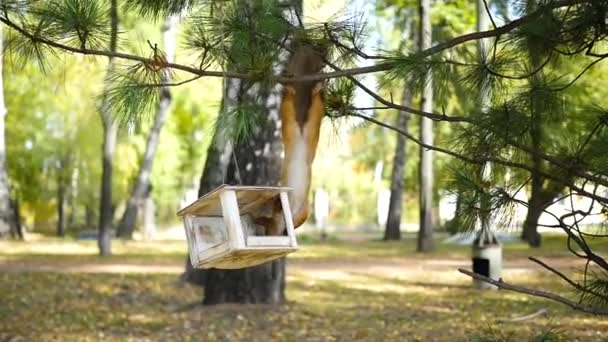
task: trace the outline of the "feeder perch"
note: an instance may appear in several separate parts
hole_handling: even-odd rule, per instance
[[[249,267],[282,257],[297,250],[297,245],[288,195],[290,188],[280,187],[252,186],[236,186],[222,185],[178,212],[183,219],[187,238],[190,257],[193,267],[198,268],[208,268],[235,269]],[[287,236],[260,236],[255,233],[262,228],[254,223],[253,218],[272,209],[274,201],[279,196],[285,222]]]
[[[493,279],[498,281],[501,277],[502,271],[502,246],[493,232],[489,229],[485,228],[480,230],[473,243],[472,250],[473,256],[472,260],[473,266],[473,272]],[[497,289],[496,286],[481,280],[473,279],[473,284],[476,289]]]

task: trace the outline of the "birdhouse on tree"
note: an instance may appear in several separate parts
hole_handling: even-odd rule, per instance
[[[190,257],[193,267],[198,268],[238,269],[257,265],[286,255],[297,250],[297,245],[288,195],[290,188],[280,187],[252,186],[235,186],[223,185],[203,196],[177,213],[183,217]],[[286,236],[263,236],[263,228],[254,222],[254,217],[260,217],[267,210],[271,209],[277,197],[280,201],[286,228]]]

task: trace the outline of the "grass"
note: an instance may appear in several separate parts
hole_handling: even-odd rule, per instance
[[[135,273],[63,273],[63,265],[81,265],[85,268],[100,264],[126,263],[136,265],[173,265],[177,271],[183,264],[185,243],[181,241],[144,242],[114,242],[115,257],[97,258],[95,243],[90,241],[63,241],[50,239],[28,242],[0,242],[0,267],[13,266],[10,272],[0,273],[0,341],[84,341],[111,340],[229,341],[236,340],[259,341],[334,341],[465,341],[477,336],[480,340],[525,341],[544,332],[555,333],[566,341],[607,341],[608,320],[575,312],[561,305],[515,293],[499,291],[479,292],[469,288],[470,281],[449,268],[417,269],[428,257],[413,253],[413,241],[384,243],[380,241],[332,241],[321,244],[306,238],[302,250],[292,255],[287,280],[288,304],[281,306],[247,305],[225,305],[214,307],[200,307],[201,289],[177,283],[177,272]],[[506,270],[509,281],[572,295],[559,279],[531,271],[520,272]],[[439,245],[430,258],[467,261],[469,247]],[[561,237],[545,239],[545,246],[532,254],[547,257],[564,255],[560,247],[564,242]],[[549,312],[547,316],[518,323],[498,323],[499,319],[529,314],[543,308]],[[531,253],[519,243],[505,246],[507,258],[518,259]],[[54,271],[24,272],[20,266],[35,266],[42,263],[58,266]],[[381,270],[397,258],[409,266],[398,272]]]

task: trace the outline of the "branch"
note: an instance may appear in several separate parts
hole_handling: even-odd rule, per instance
[[[384,98],[363,84],[353,76],[347,76],[347,78],[378,102],[388,107],[420,116],[426,117],[436,121],[456,122],[476,124],[474,120],[470,118],[459,116],[451,116],[431,112],[427,112],[414,108],[397,104]],[[555,157],[521,144],[511,139],[504,139],[508,144],[532,155],[564,169],[571,169],[568,164]],[[602,178],[585,173],[575,169],[574,174],[579,177],[590,180],[596,183],[603,185],[608,186],[608,181]],[[338,66],[325,59],[324,62],[333,69],[337,71],[342,71]],[[531,172],[537,172],[530,169],[526,169]],[[533,72],[538,72],[539,68]]]
[[[482,165],[488,162],[496,163],[505,166],[532,172],[533,168],[527,165],[515,162],[494,157],[473,158],[465,156],[447,149],[422,143],[421,141],[402,129],[398,128],[372,117],[357,113],[348,114],[348,115],[360,118],[396,132],[400,134],[420,146],[424,148],[436,151],[456,158],[468,163]],[[608,198],[602,197],[593,193],[591,193],[578,186],[568,179],[563,179],[556,175],[542,171],[539,174],[545,178],[553,180],[562,184],[576,191],[580,194],[596,200],[603,203],[608,203]]]
[[[575,282],[569,278],[564,274],[556,269],[550,266],[538,259],[533,257],[529,257],[529,261],[530,260],[536,263],[555,274],[561,278],[573,287],[580,291],[588,293],[603,299],[608,300],[607,296],[589,289]]]
[[[579,311],[596,315],[608,315],[608,309],[599,308],[576,302],[556,294],[540,290],[531,289],[524,287],[511,284],[505,282],[501,279],[497,280],[463,269],[458,269],[458,271],[472,278],[486,282],[496,286],[501,289],[521,293],[552,300],[561,303]]]
[[[544,6],[540,7],[535,11],[500,27],[490,30],[470,33],[452,39],[425,50],[412,56],[415,58],[423,58],[428,57],[443,51],[470,41],[480,40],[480,39],[496,37],[506,34],[527,23],[532,22],[540,17],[548,11],[563,7],[593,2],[593,0],[558,0]],[[373,66],[335,71],[330,73],[310,75],[298,79],[302,81],[313,81],[346,76],[352,76],[391,70],[398,65],[398,61],[389,61],[391,62],[380,63]]]

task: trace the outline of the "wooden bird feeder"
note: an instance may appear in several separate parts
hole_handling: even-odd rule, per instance
[[[183,217],[190,257],[193,267],[201,268],[237,269],[256,265],[282,257],[297,250],[297,245],[288,195],[290,188],[280,187],[252,186],[236,186],[222,185],[181,210],[177,214]],[[274,201],[279,196],[286,227],[287,236],[263,236],[256,233],[261,227],[254,223],[253,218],[271,209]]]

